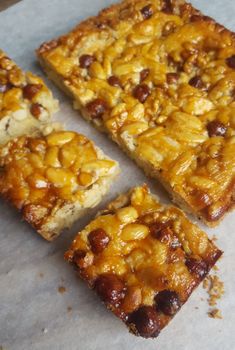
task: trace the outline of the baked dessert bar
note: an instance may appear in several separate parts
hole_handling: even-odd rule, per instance
[[[10,139],[28,132],[30,133],[45,123],[49,122],[52,114],[58,110],[58,102],[53,98],[51,93],[44,83],[41,78],[30,73],[23,73],[19,67],[0,49],[0,144],[4,144]]]
[[[151,176],[159,180],[171,194],[175,202],[201,219],[210,226],[216,226],[226,213],[234,207],[235,197],[235,52],[235,35],[208,17],[204,16],[189,4],[179,0],[127,0],[102,11],[98,16],[84,21],[68,34],[41,46],[37,52],[40,62],[50,78],[73,98],[75,108],[79,109],[84,117],[100,129],[106,132]]]
[[[145,337],[156,337],[185,303],[194,289],[205,277],[222,253],[208,238],[207,235],[189,221],[181,210],[172,206],[164,206],[159,203],[156,197],[152,196],[146,186],[133,188],[128,194],[119,197],[113,202],[76,236],[70,249],[65,255],[66,259],[74,265],[80,275],[96,292],[109,309],[127,325],[132,333]]]
[[[13,139],[0,148],[0,195],[7,200],[23,214],[23,218],[28,222],[46,239],[50,241],[57,237],[62,229],[70,226],[73,222],[86,213],[86,210],[93,207],[99,203],[103,195],[107,192],[112,181],[119,171],[118,164],[109,158],[86,137],[75,132],[59,130],[61,131],[52,131],[49,135],[23,136]]]

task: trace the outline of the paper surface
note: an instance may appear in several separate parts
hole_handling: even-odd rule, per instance
[[[143,340],[128,333],[124,325],[109,312],[105,308],[93,292],[88,290],[85,284],[77,278],[73,270],[63,259],[63,254],[77,231],[86,225],[98,209],[93,210],[53,243],[48,243],[36,234],[8,205],[0,203],[0,345],[7,350],[86,350],[102,349],[123,350],[151,350],[155,349],[174,350],[235,350],[235,261],[234,257],[235,237],[235,213],[228,215],[218,229],[210,230],[202,225],[211,238],[214,233],[218,238],[217,244],[225,253],[219,264],[220,274],[225,284],[225,295],[219,305],[223,315],[223,320],[208,319],[207,312],[206,294],[201,286],[194,292],[190,299],[170,324],[156,340]],[[71,101],[47,80],[36,62],[34,50],[43,42],[66,32],[83,19],[96,13],[112,2],[107,0],[25,0],[0,14],[0,47],[25,70],[30,70],[43,76],[61,102],[61,110],[55,117],[66,124],[66,127],[83,133],[95,141],[107,154],[120,162],[122,174],[113,185],[111,190],[99,207],[103,207],[107,201],[134,185],[146,182],[165,202],[169,201],[168,196],[154,180],[147,179],[141,170],[120,151],[117,146],[83,120],[77,112],[73,111]],[[235,32],[235,0],[217,0],[212,1],[194,0],[194,5]],[[64,294],[58,291],[58,287],[65,287]]]

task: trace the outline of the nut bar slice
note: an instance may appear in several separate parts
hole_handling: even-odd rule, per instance
[[[0,148],[0,195],[7,200],[23,214],[23,218],[28,222],[46,239],[50,241],[57,237],[63,228],[68,227],[81,216],[85,214],[86,210],[93,207],[99,203],[103,195],[107,192],[112,181],[119,171],[118,164],[104,155],[102,151],[84,136],[72,131],[53,131],[46,136],[22,136],[10,141]]]
[[[52,114],[58,110],[58,102],[53,97],[51,93],[45,85],[42,79],[30,73],[23,73],[19,67],[0,49],[0,144],[5,144],[8,140],[25,133],[29,133],[44,124],[50,121]]]
[[[188,220],[181,210],[172,206],[163,206],[158,201],[149,191],[147,186],[133,188],[128,194],[120,196],[113,202],[81,232],[76,236],[70,249],[65,255],[66,259],[74,265],[80,275],[96,292],[109,309],[127,325],[132,333],[145,337],[156,337],[178,311],[187,300],[194,289],[205,277],[222,253],[208,238],[206,234]]]
[[[100,129],[106,132],[151,176],[159,180],[171,194],[174,200],[186,210],[192,212],[210,226],[215,226],[235,204],[235,94],[235,35],[208,17],[204,16],[190,5],[180,0],[127,0],[103,11],[96,17],[91,18],[79,25],[68,34],[56,40],[42,45],[38,52],[39,60],[51,78],[74,99],[74,108],[79,109],[87,120],[91,121]]]

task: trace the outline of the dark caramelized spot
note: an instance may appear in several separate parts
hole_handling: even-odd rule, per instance
[[[219,136],[225,136],[227,129],[227,127],[222,123],[218,121],[215,120],[207,124],[207,127],[208,133],[210,137]]]
[[[164,0],[163,3],[162,11],[168,14],[171,14],[173,12],[173,8],[172,1],[170,0]]]
[[[166,75],[167,83],[170,84],[176,84],[179,79],[180,75],[177,73],[169,73]]]
[[[208,267],[206,262],[202,260],[200,260],[193,258],[187,258],[186,263],[186,265],[189,271],[194,274],[199,278],[201,278],[205,277],[208,272]]]
[[[116,304],[118,303],[124,298],[125,294],[126,287],[124,282],[117,277],[116,275],[112,274],[103,274],[105,275],[100,275],[95,282],[95,286],[94,286],[96,291],[99,296],[104,302],[112,304]]]
[[[90,67],[91,65],[95,60],[94,56],[86,54],[85,54],[81,56],[80,56],[79,60],[79,64],[81,68],[86,68],[86,69]]]
[[[149,75],[150,71],[147,67],[147,69],[143,69],[140,73],[140,82],[143,82]]]
[[[144,103],[146,101],[150,94],[150,90],[148,86],[149,85],[143,84],[141,86],[141,84],[136,86],[133,92],[133,96],[137,99],[142,103]]]
[[[42,105],[38,103],[34,103],[34,105],[33,103],[30,109],[32,115],[37,118],[38,117],[39,117],[43,109],[43,106]]]
[[[87,110],[91,118],[101,118],[102,116],[108,108],[106,102],[103,100],[98,98],[88,103],[86,107],[87,107]]]
[[[200,76],[195,76],[189,80],[189,85],[190,85],[196,88],[201,89],[204,87],[204,84]]]
[[[106,233],[102,228],[98,228],[98,229],[91,231],[88,236],[88,240],[90,244],[92,252],[96,254],[100,253],[105,249],[108,244],[110,240],[109,236]]]
[[[232,56],[226,59],[226,62],[228,66],[229,67],[233,69],[235,69],[235,55],[232,55]]]
[[[149,5],[151,4],[147,5],[141,9],[141,14],[142,14],[144,19],[148,19],[153,15],[153,11],[151,5]]]
[[[122,87],[122,86],[121,82],[119,78],[115,76],[110,76],[108,79],[109,86],[110,85],[116,87]]]
[[[160,326],[159,318],[157,312],[154,307],[150,306],[142,306],[137,310],[132,313],[129,317],[128,322],[131,326],[134,325],[134,332],[141,336],[146,338],[157,337],[159,334],[161,329]]]
[[[158,293],[155,298],[155,301],[158,309],[166,315],[171,316],[175,315],[179,310],[181,306],[181,303],[178,295],[175,291],[165,290]]]
[[[42,86],[41,84],[27,84],[23,89],[23,96],[25,99],[32,100],[39,91],[41,90]]]

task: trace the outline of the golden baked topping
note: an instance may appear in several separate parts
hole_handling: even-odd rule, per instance
[[[23,211],[25,219],[31,223],[33,227],[39,230],[47,221],[50,216],[53,217],[58,209],[68,204],[70,209],[67,208],[67,217],[73,216],[79,211],[85,208],[93,206],[99,202],[101,196],[107,189],[108,185],[117,172],[117,163],[106,157],[100,150],[95,147],[93,143],[84,136],[72,131],[54,131],[46,136],[23,136],[10,141],[4,146],[0,147],[0,165],[1,169],[0,178],[0,194],[8,200],[17,208]],[[96,231],[90,237],[90,241],[93,251],[97,253],[101,251],[107,246],[109,238],[103,231]],[[57,223],[56,221],[51,224],[52,232]],[[93,189],[93,184],[95,189],[94,192],[88,192]],[[61,216],[58,220],[63,220]]]
[[[64,82],[64,86],[74,97],[86,118],[95,119],[94,123],[110,134],[114,140],[130,153],[132,157],[145,167],[150,175],[160,178],[169,190],[185,205],[209,224],[214,225],[234,204],[235,164],[235,123],[234,119],[235,109],[234,93],[235,89],[235,40],[233,34],[183,1],[159,0],[133,0],[123,2],[101,12],[98,17],[92,18],[80,24],[76,29],[59,39],[51,47],[44,44],[38,52],[41,62],[55,72]],[[95,58],[85,72],[74,58],[88,53]],[[97,23],[102,24],[97,29]],[[87,44],[84,50],[84,40]]]
[[[118,198],[113,202],[81,232],[76,236],[70,249],[66,254],[66,258],[77,267],[80,274],[97,293],[110,309],[119,317],[128,324],[132,332],[143,337],[155,337],[176,313],[186,301],[193,290],[200,282],[222,254],[200,229],[188,221],[182,211],[174,207],[166,207],[161,205],[149,192],[146,186],[134,188],[126,195]]]

